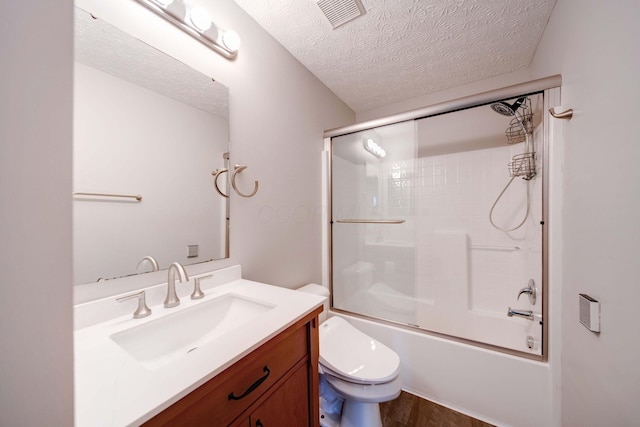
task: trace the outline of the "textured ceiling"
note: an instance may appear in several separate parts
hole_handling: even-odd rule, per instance
[[[85,11],[75,7],[75,60],[175,100],[223,118],[228,119],[228,88],[217,82],[173,58],[161,52],[102,20],[93,18]]]
[[[239,5],[339,97],[355,111],[359,112],[498,75],[526,68],[530,63],[554,6],[556,0],[362,0],[366,14],[334,30],[317,5],[317,0],[233,0]]]

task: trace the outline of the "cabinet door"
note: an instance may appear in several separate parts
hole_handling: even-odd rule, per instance
[[[250,426],[255,427],[307,426],[312,425],[310,418],[308,379],[307,365],[305,364],[297,369],[287,381],[283,384],[261,405],[254,411],[250,417]]]

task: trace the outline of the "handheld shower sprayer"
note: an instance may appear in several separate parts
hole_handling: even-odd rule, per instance
[[[525,101],[527,97],[523,97],[516,99],[516,101],[511,105],[504,101],[499,101],[495,103],[491,104],[491,108],[496,112],[502,115],[507,116],[515,116],[518,110]]]
[[[521,142],[525,143],[525,152],[514,156],[508,166],[511,178],[495,201],[489,213],[489,219],[492,226],[499,230],[507,232],[513,231],[521,227],[526,222],[529,212],[530,205],[528,184],[526,190],[527,201],[525,214],[521,222],[513,228],[503,228],[496,225],[493,220],[493,213],[496,206],[503,195],[516,177],[522,177],[527,182],[536,176],[535,154],[530,137],[532,130],[532,115],[529,98],[525,96],[516,99],[513,104],[503,101],[499,101],[490,105],[492,110],[502,115],[509,117],[513,117],[505,133],[509,144],[513,144]]]

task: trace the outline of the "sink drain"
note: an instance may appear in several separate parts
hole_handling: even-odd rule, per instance
[[[187,354],[198,349],[198,347],[195,347],[187,351]]]

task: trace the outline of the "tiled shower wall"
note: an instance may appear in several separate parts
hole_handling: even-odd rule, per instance
[[[525,225],[511,233],[494,229],[489,220],[489,213],[494,202],[510,179],[507,165],[513,156],[523,151],[523,144],[505,146],[419,158],[416,162],[415,183],[416,283],[416,297],[434,304],[435,287],[439,286],[437,279],[438,264],[435,260],[440,250],[434,244],[436,233],[458,232],[466,234],[469,275],[468,309],[493,312],[503,314],[507,306],[513,305],[517,291],[525,286],[532,273],[539,277],[541,245],[541,180],[539,176],[529,181],[516,177],[496,205],[493,217],[494,223],[503,228],[511,228],[519,223],[525,215],[527,204],[527,191],[530,197],[529,213]]]

